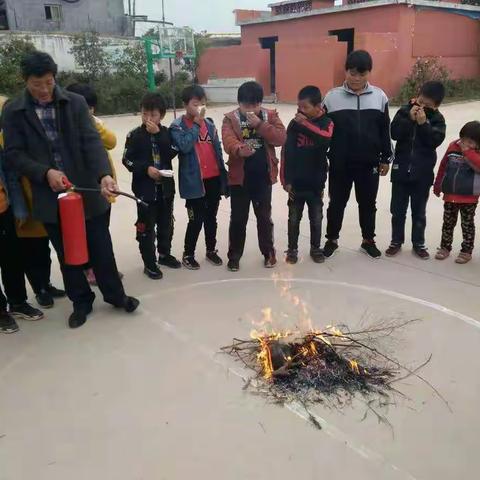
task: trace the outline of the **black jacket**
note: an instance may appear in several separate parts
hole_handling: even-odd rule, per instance
[[[434,179],[434,169],[437,159],[436,149],[443,143],[446,133],[446,126],[444,116],[437,110],[426,110],[427,122],[420,126],[410,118],[410,111],[414,104],[412,102],[398,109],[391,126],[392,138],[397,141],[391,176],[391,181],[409,181],[424,182],[431,185]]]
[[[47,170],[57,168],[53,156],[50,142],[35,111],[33,101],[29,93],[25,91],[22,95],[11,101],[5,106],[2,118],[2,126],[4,133],[6,167],[29,179],[32,183],[33,203],[33,217],[44,223],[58,223],[58,194],[52,191],[46,179]],[[58,85],[55,89],[56,117],[59,133],[59,138],[65,173],[69,180],[76,186],[90,188],[98,188],[101,177],[112,174],[107,154],[93,121],[87,105],[83,97],[63,90]],[[110,207],[107,201],[98,192],[82,193],[86,218],[91,218],[105,213]]]
[[[345,85],[328,91],[323,104],[325,109],[335,126],[334,132],[328,156],[330,163],[330,168],[332,172],[344,170],[353,166],[377,166],[381,163],[391,163],[392,149],[390,135],[390,121],[387,95],[379,88],[369,85],[358,95]]]
[[[169,131],[165,126],[160,126],[160,132],[153,135],[148,132],[143,124],[130,132],[127,136],[125,148],[122,162],[127,169],[133,173],[132,184],[132,190],[136,196],[147,202],[154,201],[157,196],[157,184],[148,174],[148,167],[154,166],[153,151],[153,142],[157,145],[160,158],[161,169],[172,170],[172,159],[177,155],[178,151],[173,148]],[[163,177],[160,182],[162,189],[162,195],[166,198],[175,196],[175,183],[173,178]]]
[[[301,124],[292,119],[287,129],[287,141],[282,150],[281,180],[283,185],[291,185],[294,191],[323,191],[327,177],[328,168],[327,153],[334,129],[333,123],[325,114],[315,119]]]

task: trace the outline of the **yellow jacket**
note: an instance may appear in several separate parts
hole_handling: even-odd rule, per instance
[[[104,122],[98,118],[94,116],[95,125],[100,136],[102,141],[103,145],[107,151],[108,157],[110,164],[114,180],[117,181],[117,178],[115,166],[113,160],[109,151],[114,149],[117,144],[117,139],[115,134],[105,126]],[[115,203],[116,199],[112,196],[109,200],[110,203]]]

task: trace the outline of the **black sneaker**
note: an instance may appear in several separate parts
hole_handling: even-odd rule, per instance
[[[323,249],[323,253],[324,257],[329,258],[333,257],[339,247],[337,242],[332,240],[328,240],[325,244]]]
[[[19,328],[14,318],[11,316],[6,312],[1,312],[0,315],[0,333],[7,334],[11,334],[15,333],[19,331]]]
[[[423,246],[421,247],[413,247],[412,253],[419,258],[423,260],[428,260],[430,259],[430,255],[427,249]]]
[[[264,267],[270,269],[270,268],[274,268],[277,263],[276,255],[274,251],[267,256],[265,258],[264,263]]]
[[[375,242],[373,241],[364,241],[361,245],[361,251],[368,255],[370,258],[374,259],[378,259],[381,257],[381,253],[379,249],[376,246]]]
[[[68,322],[70,328],[75,329],[80,327],[86,323],[88,315],[92,312],[92,305],[88,306],[80,307],[74,309],[74,310],[70,316]]]
[[[54,299],[63,298],[67,295],[66,294],[65,290],[58,289],[52,285],[50,284],[49,284],[46,290]]]
[[[232,272],[238,272],[240,268],[240,265],[238,260],[229,260],[227,265],[227,269]]]
[[[310,255],[312,259],[315,263],[320,264],[325,262],[325,257],[323,252],[322,249],[318,248],[312,248],[310,252]]]
[[[286,253],[285,262],[289,264],[296,264],[298,261],[298,250],[292,250],[290,249],[285,252]]]
[[[126,313],[132,313],[136,311],[140,304],[139,300],[133,297],[127,296],[125,299],[123,307]]]
[[[402,246],[398,244],[394,244],[392,243],[385,252],[385,255],[388,257],[393,257],[400,253]]]
[[[40,320],[44,318],[44,314],[39,310],[33,307],[25,301],[23,304],[19,305],[11,306],[9,312],[10,315],[17,320],[19,319],[31,321],[36,321]]]
[[[147,267],[145,266],[144,270],[144,274],[149,278],[153,280],[159,280],[163,278],[163,274],[160,269],[156,266],[151,267]]]
[[[172,269],[180,269],[181,267],[181,262],[173,256],[169,254],[169,255],[159,256],[158,263],[160,265],[165,266]]]
[[[47,309],[52,308],[54,305],[54,301],[53,297],[48,290],[42,290],[36,294],[36,298],[37,302],[42,308]]]
[[[184,267],[190,270],[197,270],[201,269],[199,264],[194,257],[195,256],[183,256],[182,263]]]
[[[217,266],[221,266],[223,265],[223,261],[219,256],[217,252],[219,252],[216,250],[214,251],[210,251],[206,253],[206,257],[207,259],[212,265]]]

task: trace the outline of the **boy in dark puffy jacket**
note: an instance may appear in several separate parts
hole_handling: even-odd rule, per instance
[[[399,253],[405,240],[405,226],[407,210],[410,202],[412,217],[412,236],[413,252],[419,259],[428,260],[430,256],[425,245],[426,208],[432,183],[434,178],[434,169],[437,159],[436,149],[444,142],[446,129],[445,119],[438,109],[442,102],[445,94],[443,83],[436,81],[430,81],[423,85],[418,96],[400,109],[395,116],[391,126],[392,138],[397,141],[391,176],[392,188],[391,206],[392,222],[392,238],[390,246],[386,251],[386,256],[393,257]]]
[[[434,186],[434,192],[437,197],[443,192],[444,210],[441,245],[436,254],[436,259],[443,260],[449,256],[452,249],[453,236],[459,212],[461,216],[461,224],[463,236],[461,251],[455,261],[459,264],[467,264],[471,259],[474,246],[475,232],[474,219],[480,193],[480,122],[473,121],[468,123],[460,130],[460,139],[451,143],[440,165]]]

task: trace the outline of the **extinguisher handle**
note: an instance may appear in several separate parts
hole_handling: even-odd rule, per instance
[[[68,179],[65,175],[62,180],[64,185],[66,189],[67,190],[68,190],[72,189],[73,185]]]

